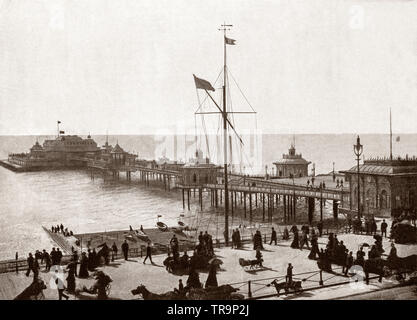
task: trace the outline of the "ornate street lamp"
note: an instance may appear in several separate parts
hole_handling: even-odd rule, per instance
[[[358,177],[357,181],[358,181],[357,185],[358,195],[358,216],[359,220],[361,218],[360,209],[360,171],[359,166],[360,156],[362,155],[363,149],[363,145],[360,144],[360,138],[358,134],[356,145],[353,146],[355,155],[356,155],[357,159],[357,171]]]

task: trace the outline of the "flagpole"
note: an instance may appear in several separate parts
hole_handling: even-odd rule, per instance
[[[225,244],[228,245],[229,237],[229,223],[228,218],[229,204],[228,185],[227,152],[227,112],[226,89],[226,33],[227,27],[231,27],[233,25],[227,25],[224,23],[221,30],[223,30],[224,34],[223,40],[224,50],[224,72],[223,95],[223,130],[224,152],[224,179],[225,201],[225,230],[224,234],[225,240]]]
[[[391,162],[393,160],[392,153],[392,123],[391,108],[390,109],[390,158]]]

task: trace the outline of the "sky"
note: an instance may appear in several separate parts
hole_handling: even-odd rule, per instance
[[[171,127],[180,132],[194,129],[194,113],[199,105],[192,73],[213,83],[223,65],[223,38],[219,28],[222,23],[234,24],[227,36],[236,40],[236,46],[228,46],[228,67],[255,111],[257,129],[267,133],[387,133],[389,129],[389,108],[392,108],[393,128],[396,132],[417,133],[417,0],[218,0],[203,1],[193,0],[67,0],[0,0],[0,135],[51,134],[56,133],[56,121],[60,119],[62,129],[72,134],[132,134],[157,133]],[[233,97],[233,110],[248,110],[244,100]],[[238,129],[245,130],[243,123]]]

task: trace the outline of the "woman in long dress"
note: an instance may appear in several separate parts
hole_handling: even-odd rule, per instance
[[[81,258],[81,260],[79,272],[79,278],[87,278],[89,277],[88,268],[88,259],[85,252],[83,252]]]
[[[75,276],[77,263],[75,261],[71,261],[67,266],[66,268],[68,271],[68,275],[66,279],[67,281],[67,291],[70,293],[74,293],[75,291],[76,284],[75,281]]]
[[[291,244],[291,248],[297,248],[298,250],[299,246],[299,238],[298,231],[294,230],[294,238]]]
[[[211,287],[218,287],[218,285],[216,273],[217,265],[211,264],[207,280],[206,281],[205,286],[206,288]]]

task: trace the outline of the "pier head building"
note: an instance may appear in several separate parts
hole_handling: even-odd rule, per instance
[[[293,143],[289,149],[288,154],[283,154],[281,159],[273,163],[276,167],[276,178],[302,177],[308,176],[308,166],[311,162],[304,159],[301,154],[297,154]]]
[[[42,146],[40,145],[38,141],[31,147],[29,153],[9,154],[8,158],[8,162],[19,167],[24,171],[33,170],[38,170],[65,167],[73,167],[84,166],[78,159],[82,157],[86,157],[93,158],[99,155],[101,151],[96,142],[89,136],[85,139],[82,138],[76,135],[62,135],[52,140],[45,140]]]
[[[417,205],[417,160],[415,157],[411,158],[407,157],[403,158],[398,157],[394,159],[380,158],[365,160],[363,164],[359,165],[359,175],[357,165],[346,171],[341,171],[349,182],[350,200],[349,204],[351,212],[357,214],[358,200],[358,184],[359,182],[361,215],[372,215],[380,217],[387,217],[400,215],[405,210],[414,210]]]

